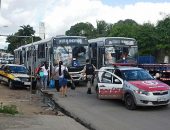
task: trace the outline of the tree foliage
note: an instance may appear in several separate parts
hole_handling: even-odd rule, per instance
[[[170,49],[170,17],[166,17],[165,19],[159,21],[156,27],[156,30],[159,35],[158,34],[158,39],[159,43],[157,44],[157,48],[160,49],[166,50],[165,51],[165,53],[168,53]]]
[[[79,23],[75,24],[77,25],[71,26],[70,30],[66,31],[66,35],[71,36],[71,35],[74,36],[86,36],[88,38],[93,38],[95,34],[95,29],[92,24],[87,22],[88,23],[84,23],[83,22]]]
[[[166,16],[164,19],[157,22],[157,25],[153,25],[152,23],[145,23],[141,25],[131,19],[121,20],[114,24],[109,24],[104,21],[105,20],[97,21],[96,22],[97,27],[95,29],[92,24],[88,23],[79,23],[75,25],[74,25],[65,33],[68,35],[80,35],[87,36],[87,38],[104,37],[109,37],[107,36],[116,37],[129,37],[134,38],[137,40],[139,49],[139,54],[142,55],[152,55],[156,57],[158,57],[162,56],[162,60],[164,55],[169,55],[170,57],[170,28],[170,16]],[[85,31],[86,33],[84,34],[80,34],[81,30],[87,30]],[[91,31],[86,31],[89,30]]]
[[[139,27],[139,25],[134,21],[130,19],[126,19],[128,20],[122,21],[123,20],[119,21],[112,26],[112,30],[111,31],[110,36],[117,37],[129,37],[136,38],[136,33]]]
[[[15,33],[14,34],[7,37],[6,42],[10,43],[8,46],[8,52],[12,53],[13,54],[14,49],[15,49],[20,46],[28,44],[32,42],[32,40],[31,35],[33,37],[33,41],[37,41],[42,39],[39,37],[33,36],[35,33],[36,32],[32,29],[34,28],[29,25],[24,25],[19,27],[21,27],[21,29],[20,29]],[[21,36],[29,36],[31,37],[19,37]]]
[[[112,26],[112,24],[109,24],[102,20],[100,21],[95,22],[97,23],[96,34],[97,37],[104,37],[108,36],[111,30]]]

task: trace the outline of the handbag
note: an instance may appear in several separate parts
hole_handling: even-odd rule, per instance
[[[42,71],[39,72],[40,77],[43,77],[44,76],[44,72]]]
[[[70,76],[67,70],[66,71],[64,68],[63,73],[65,79],[69,79],[70,77]]]
[[[55,80],[51,79],[50,82],[50,86],[49,84],[50,88],[55,88]]]

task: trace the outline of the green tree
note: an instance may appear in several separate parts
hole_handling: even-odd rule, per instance
[[[109,36],[118,37],[130,37],[134,38],[138,37],[136,35],[137,29],[138,31],[139,26],[135,21],[130,19],[127,19],[123,21],[121,20],[116,23],[112,26],[112,29],[109,35]]]
[[[33,38],[34,43],[36,41],[38,41],[42,39],[39,37],[34,36],[33,35],[35,34],[35,31],[32,29],[34,28],[29,25],[28,25],[19,26],[22,28],[18,30],[19,31],[7,37],[6,42],[7,42],[9,43],[7,51],[13,54],[14,49],[15,49],[20,46],[28,44],[32,42],[32,38],[30,37],[18,37],[21,36],[32,36],[34,37]]]
[[[104,37],[108,36],[111,31],[112,27],[112,24],[109,24],[107,23],[103,20],[95,22],[97,23],[96,36],[99,37]]]
[[[158,42],[157,47],[159,49],[161,49],[165,51],[165,53],[169,53],[170,47],[170,17],[168,17],[170,16],[166,17],[162,20],[158,21],[158,23],[156,27],[157,34],[159,34],[158,36],[159,40],[159,44]]]
[[[153,24],[149,23],[145,23],[139,27],[136,33],[137,37],[136,38],[138,42],[139,51],[140,53],[138,54],[143,55],[152,55],[154,56],[156,54],[157,50],[156,46],[158,41],[158,39],[157,35],[156,30]]]
[[[85,37],[90,38],[94,37],[95,33],[95,29],[92,24],[87,22],[88,23],[86,23],[80,22],[82,23],[78,23],[73,26],[72,25],[70,29],[66,31],[66,35],[71,36],[71,35],[74,36],[87,36]]]

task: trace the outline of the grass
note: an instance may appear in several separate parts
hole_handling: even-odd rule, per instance
[[[10,114],[14,115],[18,113],[17,106],[15,105],[3,105],[2,101],[0,104],[0,113],[3,113]]]

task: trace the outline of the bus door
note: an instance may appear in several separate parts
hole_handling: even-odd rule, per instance
[[[89,56],[91,64],[93,64],[96,68],[97,66],[97,43],[91,43],[89,46],[89,50],[90,56]]]
[[[100,68],[106,64],[104,63],[105,57],[105,48],[103,46],[99,46],[97,49],[98,52],[97,53],[98,57],[97,55],[97,68]]]

